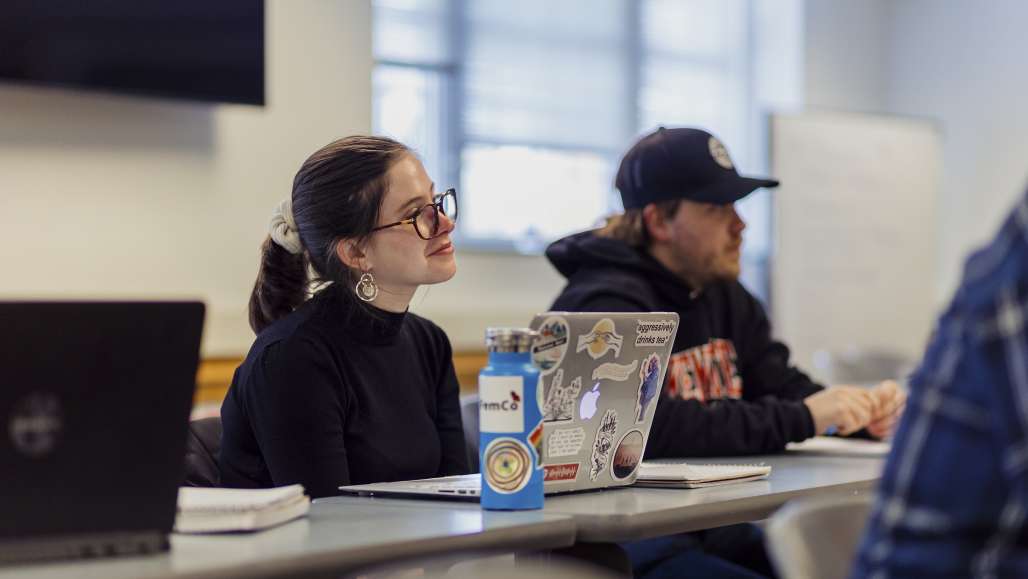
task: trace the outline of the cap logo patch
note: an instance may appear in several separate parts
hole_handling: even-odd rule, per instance
[[[720,166],[725,169],[733,169],[734,166],[730,157],[725,147],[719,140],[712,136],[711,136],[708,142],[708,149],[714,161]]]

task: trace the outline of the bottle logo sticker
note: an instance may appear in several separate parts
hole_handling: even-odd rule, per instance
[[[523,380],[522,376],[481,376],[479,382],[480,432],[495,433],[520,433],[524,431]]]

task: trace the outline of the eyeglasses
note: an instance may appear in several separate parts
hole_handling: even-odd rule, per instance
[[[419,237],[425,240],[429,240],[439,235],[439,230],[441,221],[439,217],[440,212],[454,222],[456,221],[458,212],[456,190],[452,188],[435,197],[435,202],[420,207],[414,216],[397,222],[372,228],[372,232],[401,225],[412,224]]]

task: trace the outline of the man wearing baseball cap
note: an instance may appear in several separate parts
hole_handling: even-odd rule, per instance
[[[787,443],[830,432],[849,434],[864,429],[879,438],[892,432],[905,398],[890,381],[870,390],[846,386],[825,388],[789,364],[788,348],[771,337],[769,321],[761,304],[739,282],[742,231],[745,227],[733,204],[758,188],[777,187],[776,180],[740,176],[720,140],[699,128],[661,128],[638,141],[623,157],[615,180],[626,211],[609,219],[605,227],[559,239],[547,249],[546,256],[568,282],[550,309],[564,311],[675,311],[682,317],[646,449],[646,458],[743,455],[782,451]]]

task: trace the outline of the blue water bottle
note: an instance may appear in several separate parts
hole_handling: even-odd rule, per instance
[[[531,349],[536,333],[530,329],[512,328],[489,328],[486,332],[486,343],[488,351],[488,364],[479,374],[479,408],[481,484],[481,506],[486,509],[510,510],[539,509],[543,507],[543,471],[541,461],[543,422],[538,396],[539,370],[532,364]]]

